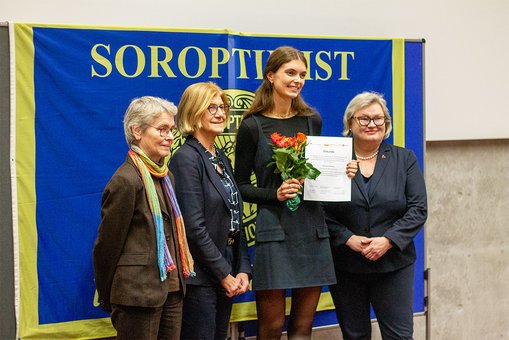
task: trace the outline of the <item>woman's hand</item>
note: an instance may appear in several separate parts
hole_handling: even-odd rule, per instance
[[[362,241],[365,246],[361,253],[367,260],[375,261],[382,257],[387,251],[393,247],[393,246],[387,237],[374,237],[366,240],[367,241]]]
[[[240,284],[236,292],[236,295],[240,295],[243,294],[249,290],[249,276],[245,273],[238,273],[236,277],[240,282]]]
[[[277,196],[277,199],[282,202],[295,197],[297,196],[297,193],[300,189],[304,180],[299,181],[299,180],[292,178],[283,182],[276,192]]]
[[[241,283],[239,279],[232,276],[233,275],[227,274],[229,275],[220,281],[220,282],[222,286],[226,291],[226,296],[231,297],[237,295],[237,290],[238,292],[239,287],[242,287]]]
[[[353,160],[349,162],[346,167],[346,173],[349,178],[353,178],[358,170],[358,165],[359,161],[357,160]]]
[[[354,251],[357,252],[361,252],[368,246],[370,242],[368,238],[364,236],[353,235],[347,240],[346,245]]]

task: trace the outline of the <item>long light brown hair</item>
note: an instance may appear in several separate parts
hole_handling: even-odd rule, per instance
[[[270,82],[267,77],[268,74],[277,72],[280,67],[284,64],[295,60],[299,60],[303,62],[307,69],[308,65],[307,60],[302,52],[290,46],[281,46],[272,52],[268,59],[264,69],[263,81],[255,93],[255,97],[252,105],[244,114],[244,119],[254,114],[258,114],[271,111],[274,107],[273,92],[272,84]],[[291,110],[302,116],[311,116],[318,113],[308,105],[307,105],[300,94],[292,100],[291,106]]]

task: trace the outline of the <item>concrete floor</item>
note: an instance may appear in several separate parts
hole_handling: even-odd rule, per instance
[[[318,328],[314,329],[312,335],[312,340],[339,340],[343,339],[342,334],[340,329],[338,325],[334,326],[330,326]],[[423,315],[416,315],[414,318],[414,340],[426,340],[426,317]],[[372,340],[382,340],[378,326],[377,322],[372,322]],[[255,340],[255,337],[247,337],[246,340]],[[287,336],[283,336],[282,340],[287,340]],[[235,340],[233,337],[231,340]]]

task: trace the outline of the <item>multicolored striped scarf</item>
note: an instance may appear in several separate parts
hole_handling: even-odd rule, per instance
[[[164,160],[163,165],[159,165],[154,162],[136,145],[132,145],[128,153],[141,174],[149,204],[155,224],[156,234],[158,264],[161,282],[167,278],[167,273],[175,269],[176,267],[172,258],[166,241],[160,204],[153,180],[152,175],[158,178],[164,178],[163,186],[166,193],[169,198],[175,218],[177,235],[182,268],[184,277],[195,276],[194,269],[194,262],[189,250],[186,237],[183,217],[177,202],[175,194],[168,174],[167,159]]]

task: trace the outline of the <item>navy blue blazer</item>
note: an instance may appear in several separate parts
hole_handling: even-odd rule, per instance
[[[324,204],[326,219],[329,229],[333,255],[336,269],[356,273],[390,272],[404,267],[415,262],[416,254],[413,240],[420,230],[427,219],[427,197],[424,179],[415,155],[411,150],[406,149],[382,142],[377,159],[375,169],[367,187],[359,170],[352,181],[351,202],[328,203]],[[392,243],[393,247],[377,261],[369,261],[361,254],[350,249],[345,243],[353,235],[360,235],[368,237],[386,236]]]
[[[244,228],[240,226],[240,239],[239,246],[232,248],[237,252],[233,267],[225,257],[229,230],[231,223],[230,211],[227,204],[227,196],[223,185],[214,167],[203,150],[203,146],[194,138],[187,138],[185,142],[170,159],[169,167],[175,178],[175,190],[177,198],[184,220],[190,251],[195,262],[196,277],[191,277],[186,280],[186,284],[210,286],[217,283],[229,274],[235,275],[242,272],[251,275],[251,270]],[[218,150],[218,155],[225,166],[225,170],[233,180],[233,173],[230,162],[222,150]],[[240,206],[242,210],[242,204],[239,192]]]

